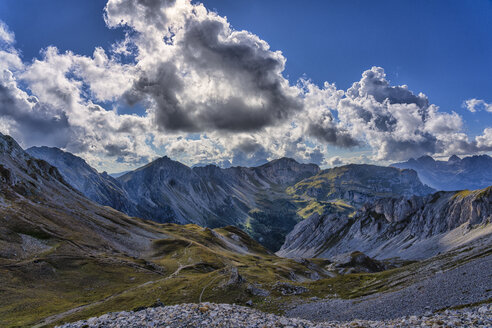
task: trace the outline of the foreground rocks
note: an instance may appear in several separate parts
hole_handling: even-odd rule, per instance
[[[235,305],[202,303],[200,304],[183,304],[163,307],[149,308],[136,312],[122,312],[106,314],[100,317],[63,325],[58,327],[67,328],[98,327],[167,327],[171,328],[184,327],[252,327],[365,327],[468,327],[492,327],[492,306],[488,305],[461,310],[449,310],[439,313],[432,313],[422,316],[413,316],[385,321],[376,321],[356,320],[348,322],[314,322],[293,318],[288,318],[258,311],[250,308]]]

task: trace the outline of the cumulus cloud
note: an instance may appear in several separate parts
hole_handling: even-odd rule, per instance
[[[132,41],[138,50],[138,66],[141,70],[140,76],[125,96],[131,104],[144,100],[154,114],[154,122],[163,131],[204,132],[211,131],[256,131],[265,127],[275,125],[302,109],[302,103],[299,99],[296,91],[282,75],[285,65],[285,59],[279,51],[271,51],[268,43],[249,32],[233,30],[226,19],[206,9],[200,4],[194,5],[187,1],[119,1],[109,0],[106,9],[106,23],[113,27],[127,25],[139,33]]]
[[[156,157],[146,142],[147,136],[141,132],[148,130],[146,118],[129,115],[118,115],[114,110],[105,110],[90,99],[109,98],[114,97],[117,89],[121,92],[125,80],[121,71],[123,66],[112,62],[106,57],[102,49],[96,49],[93,58],[74,55],[71,51],[61,55],[55,47],[50,47],[44,50],[42,57],[28,64],[23,63],[17,51],[11,47],[0,48],[0,58],[11,59],[0,63],[0,124],[3,132],[12,135],[25,147],[36,145],[45,145],[59,147],[84,156],[96,166],[102,163],[101,158],[114,157],[112,162],[119,157],[126,157],[125,161],[134,162],[141,158]],[[120,83],[116,88],[110,78],[115,76]],[[86,94],[86,87],[97,92]],[[22,89],[20,84],[27,84],[27,90]],[[105,77],[110,79],[106,79],[106,83],[101,83]],[[127,82],[129,88],[132,84]]]
[[[483,100],[479,99],[472,98],[467,100],[463,103],[463,107],[468,109],[469,111],[474,112],[484,110],[490,112],[492,112],[492,103],[488,103]]]
[[[441,153],[445,151],[451,134],[460,132],[462,125],[461,117],[455,113],[440,112],[438,107],[429,103],[428,99],[423,93],[415,94],[409,90],[407,86],[391,86],[387,80],[384,70],[378,66],[364,72],[360,81],[356,82],[346,91],[346,97],[340,100],[337,109],[340,122],[354,135],[361,136],[372,148],[375,152],[375,160],[402,160],[427,154]]]

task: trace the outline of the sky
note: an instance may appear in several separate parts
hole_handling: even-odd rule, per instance
[[[301,162],[314,162],[323,166],[341,165],[349,162],[386,164],[424,155],[441,158],[455,154],[462,156],[492,152],[492,1],[308,1],[300,9],[297,1],[255,1],[247,0],[190,2],[186,0],[101,0],[87,1],[65,0],[2,0],[0,7],[0,132],[11,135],[25,147],[44,145],[58,147],[82,157],[99,170],[116,172],[138,167],[164,154],[189,165],[217,164],[226,167],[232,165],[257,165],[282,156],[292,157]]]

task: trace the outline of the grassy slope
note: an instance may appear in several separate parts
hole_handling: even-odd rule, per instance
[[[218,287],[229,280],[234,266],[247,281],[270,285],[279,280],[297,279],[305,280],[307,275],[315,271],[324,272],[320,267],[312,269],[303,264],[277,257],[236,228],[228,227],[212,230],[193,225],[156,224],[128,217],[114,210],[76,199],[71,208],[46,205],[16,199],[0,209],[0,240],[3,254],[0,259],[0,327],[30,326],[47,317],[96,302],[95,306],[86,306],[59,320],[64,321],[117,310],[130,310],[137,307],[152,305],[158,298],[166,304],[186,302],[198,302],[201,294],[203,300],[245,303],[251,296],[245,292],[246,285]],[[152,237],[149,246],[140,246],[133,255],[116,248],[113,244],[139,231],[143,240],[147,234]],[[22,236],[29,236],[29,240],[45,245],[42,250],[22,251],[27,245],[22,243]],[[131,243],[129,239],[122,243]]]

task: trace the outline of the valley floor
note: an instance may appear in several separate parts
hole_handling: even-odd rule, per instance
[[[438,313],[422,316],[413,316],[384,321],[377,321],[355,320],[348,322],[329,321],[325,322],[314,322],[302,319],[282,317],[241,306],[225,304],[203,303],[199,304],[183,304],[163,307],[149,308],[136,312],[124,312],[110,313],[100,317],[63,325],[59,328],[106,327],[110,328],[123,327],[167,327],[171,328],[194,327],[252,328],[261,327],[321,328],[328,327],[417,327],[490,327],[492,323],[492,306],[484,306],[458,310],[449,310],[442,313]]]
[[[460,266],[451,268],[446,271],[438,271],[433,275],[411,285],[393,292],[379,293],[359,298],[346,300],[340,299],[330,299],[298,305],[287,311],[286,315],[290,317],[297,317],[316,321],[333,320],[347,321],[356,319],[377,320],[385,320],[412,315],[419,315],[451,307],[488,302],[492,301],[492,254],[480,259],[466,263]]]

